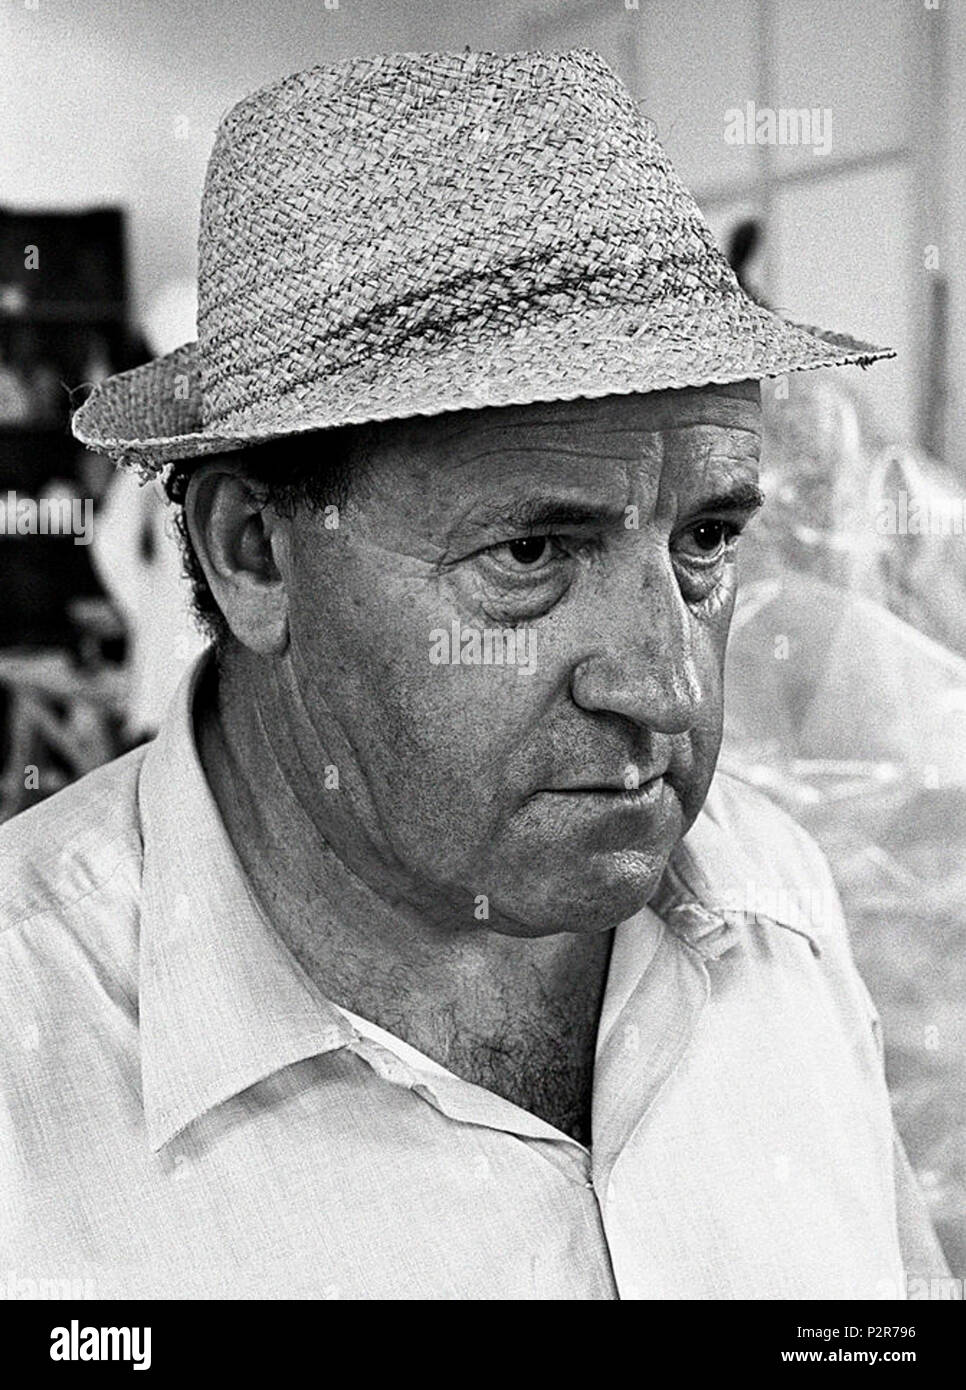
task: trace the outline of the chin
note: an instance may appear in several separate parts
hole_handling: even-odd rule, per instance
[[[571,862],[559,879],[545,879],[523,898],[518,891],[505,899],[495,894],[491,898],[490,929],[510,935],[536,937],[564,933],[584,935],[611,930],[640,911],[655,892],[667,861],[667,854],[628,849],[593,855],[576,877]]]

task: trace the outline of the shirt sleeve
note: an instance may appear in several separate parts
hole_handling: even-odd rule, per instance
[[[903,1141],[893,1119],[893,1159],[898,1239],[906,1280],[906,1298],[949,1296],[949,1291],[961,1285],[951,1279],[951,1273],[937,1236],[917,1179],[910,1163]],[[828,893],[834,897],[838,909],[836,915],[843,953],[864,1005],[873,1034],[883,1076],[885,1071],[885,1047],[883,1027],[878,1009],[854,963],[847,921],[833,881],[829,865],[818,846],[812,842],[816,855],[822,860],[827,877]],[[952,1281],[944,1285],[945,1293],[936,1294],[934,1281]]]
[[[834,971],[838,984],[847,992],[858,1028],[871,1030],[875,1054],[869,1053],[869,1063],[876,1065],[884,1084],[885,1054],[883,1030],[878,1010],[856,966],[853,955],[848,924],[828,860],[817,842],[793,819],[774,807],[769,830],[773,835],[777,824],[783,828],[786,842],[772,845],[772,856],[793,879],[793,885],[803,894],[818,888],[817,898],[823,908],[821,942],[827,967]],[[894,1182],[899,1245],[910,1299],[927,1297],[948,1299],[957,1288],[962,1299],[962,1281],[953,1280],[903,1143],[892,1120]],[[747,789],[742,788],[741,806],[754,805],[760,794],[747,795]],[[946,1280],[940,1291],[929,1281]]]
[[[893,1119],[893,1157],[898,1239],[905,1274],[907,1298],[936,1297],[934,1279],[951,1280],[951,1273],[937,1236],[917,1179],[910,1163],[903,1141]],[[827,877],[827,893],[834,898],[837,908],[836,917],[847,968],[852,975],[864,1005],[873,1034],[883,1076],[885,1071],[885,1047],[883,1025],[876,1005],[854,962],[847,921],[832,878],[830,867],[819,847],[812,842],[816,856],[821,860]],[[957,1280],[945,1286],[948,1291],[956,1286]],[[948,1292],[937,1296],[950,1297]]]
[[[962,1285],[951,1279],[951,1273],[901,1137],[893,1120],[893,1156],[898,1238],[906,1280],[907,1298],[949,1296],[949,1291]],[[852,964],[867,1007],[883,1071],[885,1063],[884,1035],[880,1016],[865,984]],[[945,1293],[938,1295],[932,1282],[937,1279],[950,1280]]]
[[[935,1232],[900,1136],[896,1131],[894,1139],[895,1177],[899,1242],[907,1281],[907,1296],[914,1298],[928,1291],[934,1296],[932,1281],[939,1279],[947,1282],[948,1291],[959,1287],[958,1299],[962,1298],[961,1283],[952,1280],[950,1270]]]

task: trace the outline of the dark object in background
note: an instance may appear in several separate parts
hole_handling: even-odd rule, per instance
[[[755,289],[748,276],[748,267],[759,247],[763,236],[761,224],[755,219],[746,219],[736,224],[730,232],[725,253],[727,260],[734,272],[742,289],[764,307],[768,307]]]
[[[74,322],[125,322],[126,297],[123,212],[118,208],[103,208],[84,212],[70,213],[0,209],[0,264],[4,289],[19,287],[35,318],[47,314]],[[30,269],[25,247],[36,246],[38,265]]]
[[[115,207],[68,213],[0,209],[0,499],[12,490],[19,497],[38,498],[53,485],[70,488],[82,500],[93,495],[81,464],[84,454],[69,433],[69,417],[98,379],[147,359],[148,352],[132,338],[128,327],[123,212]],[[67,612],[70,599],[101,593],[86,545],[75,545],[72,536],[19,536],[0,531],[0,645],[72,647],[76,636]]]
[[[72,646],[75,636],[68,614],[68,600],[79,595],[93,595],[101,592],[86,545],[75,545],[71,535],[11,535],[0,531],[0,593],[0,647]],[[53,478],[76,481],[76,447],[64,429],[20,428],[0,428],[0,501],[4,501],[11,490],[19,496],[36,497]]]

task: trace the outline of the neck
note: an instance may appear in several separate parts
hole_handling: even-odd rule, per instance
[[[344,792],[305,784],[304,769],[340,762],[306,746],[311,737],[283,673],[246,672],[236,664],[198,691],[197,734],[202,765],[241,865],[268,919],[324,996],[385,1026],[445,1062],[454,1031],[498,1029],[534,998],[560,1009],[590,990],[595,1023],[609,950],[610,933],[524,937],[503,934],[480,922],[472,931],[432,901],[432,893],[408,881],[403,870],[349,806]],[[240,664],[257,660],[245,653]]]

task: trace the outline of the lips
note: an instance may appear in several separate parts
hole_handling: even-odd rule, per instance
[[[649,819],[666,809],[666,778],[662,775],[656,775],[634,789],[621,785],[585,784],[562,788],[548,788],[537,794],[537,799],[581,818],[589,817],[594,820],[630,816],[637,818],[643,815]]]
[[[563,795],[599,795],[632,796],[645,793],[653,786],[660,782],[666,774],[667,767],[644,777],[640,775],[636,782],[630,785],[624,780],[608,782],[592,782],[540,789],[549,793]]]
[[[610,848],[627,847],[649,841],[660,827],[665,827],[674,809],[665,777],[659,774],[636,788],[627,788],[621,785],[583,784],[560,789],[547,789],[536,795],[535,802],[542,805],[555,827],[602,837]]]

